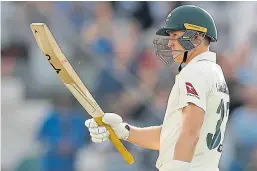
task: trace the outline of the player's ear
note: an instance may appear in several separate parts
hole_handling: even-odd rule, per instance
[[[204,42],[204,34],[202,33],[197,32],[197,33],[194,37],[192,41],[195,47],[197,47],[203,40]]]

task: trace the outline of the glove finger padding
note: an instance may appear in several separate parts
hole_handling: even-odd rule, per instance
[[[107,141],[108,139],[108,137],[102,138],[101,139],[92,137],[93,138],[91,138],[93,142],[97,143],[101,143]]]
[[[119,124],[123,122],[122,118],[118,115],[114,113],[105,113],[105,114],[102,119],[102,121],[106,124],[111,125],[109,126],[114,126]]]
[[[99,139],[108,138],[109,136],[109,132],[108,131],[100,134],[96,134],[90,133],[90,135],[92,138]]]
[[[85,126],[89,128],[96,128],[100,126],[95,122],[95,120],[94,119],[89,119],[85,121]]]
[[[99,127],[95,128],[89,128],[89,132],[93,134],[102,134],[107,132],[107,129],[104,127]]]

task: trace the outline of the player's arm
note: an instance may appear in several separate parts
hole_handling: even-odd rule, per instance
[[[154,150],[158,150],[160,145],[160,138],[161,126],[156,126],[141,128],[139,128],[123,123],[122,119],[119,115],[112,113],[106,113],[103,117],[102,121],[107,124],[110,125],[115,132],[119,139],[122,139],[130,142],[141,147],[150,149]],[[108,140],[109,133],[105,128],[98,125],[93,119],[90,119],[85,122],[85,124],[89,129],[90,134],[93,142],[97,142],[95,143],[102,142]]]
[[[142,128],[138,128],[136,127],[130,126],[130,134],[127,140],[128,141],[136,145],[149,149],[155,150],[159,150],[160,144],[160,138],[161,126],[155,126]]]
[[[183,118],[181,131],[178,139],[175,146],[174,156],[174,160],[177,160],[191,163],[195,150],[198,140],[200,135],[201,128],[204,120],[204,110],[201,108],[195,105],[196,104],[189,103],[189,105],[184,108],[183,109]]]

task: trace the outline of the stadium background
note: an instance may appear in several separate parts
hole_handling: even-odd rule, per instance
[[[173,64],[171,72],[155,56],[152,43],[156,30],[163,25],[168,12],[180,5],[188,4],[197,5],[204,8],[214,17],[218,30],[219,41],[211,46],[211,50],[215,51],[218,56],[218,62],[223,69],[229,88],[231,96],[230,116],[226,139],[224,143],[224,151],[220,165],[220,171],[256,171],[257,155],[257,54],[257,26],[256,22],[257,8],[256,2],[144,2],[115,2],[1,2],[1,103],[2,107],[1,116],[2,120],[1,127],[1,171],[27,171],[42,170],[43,166],[49,170],[103,171],[129,170],[142,171],[155,171],[155,161],[158,155],[156,151],[147,150],[125,143],[135,157],[136,161],[134,165],[130,166],[126,164],[110,143],[94,144],[90,141],[87,130],[83,126],[83,121],[89,117],[68,91],[62,84],[41,53],[32,35],[29,25],[33,22],[43,22],[47,24],[61,47],[75,69],[105,112],[115,112],[123,116],[124,120],[138,126],[144,126],[160,124],[163,118],[169,92],[174,82],[174,77],[177,72],[177,65]]]

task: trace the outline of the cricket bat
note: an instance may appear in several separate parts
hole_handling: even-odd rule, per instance
[[[102,121],[102,117],[104,113],[95,100],[83,83],[72,67],[67,59],[61,50],[54,38],[46,24],[42,23],[32,23],[30,26],[33,33],[35,39],[39,47],[50,64],[63,83],[75,97],[84,108],[94,119],[100,126],[104,126],[110,133],[109,139],[120,153],[123,157],[126,162],[131,164],[135,161],[133,157],[124,146],[110,126],[103,123]]]

